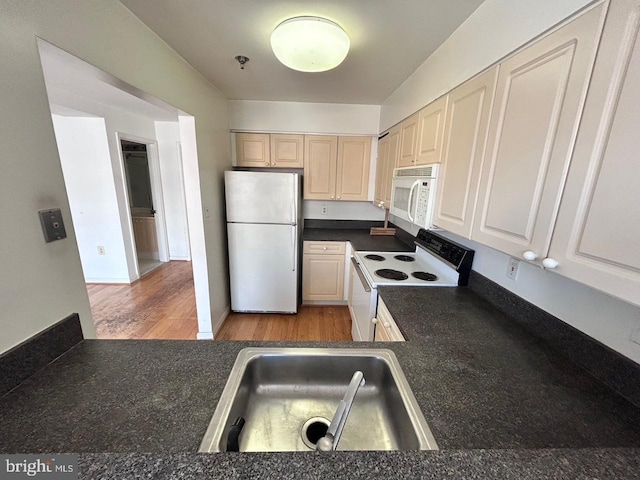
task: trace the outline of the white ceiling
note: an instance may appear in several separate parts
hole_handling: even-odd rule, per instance
[[[119,0],[230,99],[319,102],[330,103],[380,104],[443,43],[464,20],[481,4],[482,0],[208,0]],[[318,73],[304,73],[291,70],[279,63],[270,48],[269,38],[274,28],[285,19],[304,15],[322,16],[341,25],[351,38],[351,50],[345,61],[333,71]],[[236,54],[251,58],[242,71],[235,59]]]

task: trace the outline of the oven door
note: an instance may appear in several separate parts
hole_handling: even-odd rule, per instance
[[[377,289],[370,286],[361,270],[360,266],[354,257],[351,257],[348,304],[352,323],[352,337],[354,341],[373,341],[374,337],[374,323],[371,321],[374,319],[377,305]]]

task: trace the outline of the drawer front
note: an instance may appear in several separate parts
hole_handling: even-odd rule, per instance
[[[323,242],[313,241],[305,241],[303,247],[303,253],[308,254],[344,255],[346,251],[346,242],[329,242],[321,241]]]
[[[378,304],[377,316],[376,333],[378,329],[384,329],[384,333],[382,333],[381,337],[387,337],[389,341],[405,341],[405,339],[383,301],[380,297]]]

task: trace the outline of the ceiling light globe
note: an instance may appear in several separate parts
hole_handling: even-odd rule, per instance
[[[320,72],[330,70],[338,66],[347,56],[350,46],[350,39],[341,27],[331,21],[317,17],[296,17],[285,21],[278,25],[271,35],[271,47],[278,60],[286,66],[292,69],[304,72]]]

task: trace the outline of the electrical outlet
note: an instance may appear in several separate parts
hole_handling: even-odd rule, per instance
[[[328,213],[328,207],[326,205],[322,205],[321,208],[321,214],[323,215],[327,215]]]
[[[518,259],[511,257],[508,263],[508,267],[506,272],[506,276],[511,279],[515,281],[517,278],[518,271],[520,262]]]
[[[106,254],[104,246],[99,246],[97,247],[98,255],[104,255]]]

